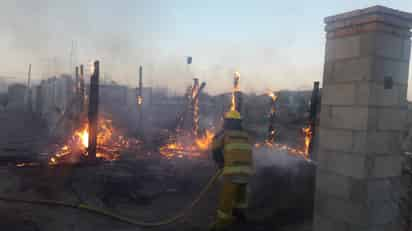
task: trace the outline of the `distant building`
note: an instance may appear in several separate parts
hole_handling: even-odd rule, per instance
[[[17,83],[16,84],[12,84],[8,86],[7,97],[7,110],[24,110],[25,108],[25,98],[27,90],[27,89],[26,85]]]

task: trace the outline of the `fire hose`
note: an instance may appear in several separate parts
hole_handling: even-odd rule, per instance
[[[85,204],[77,204],[60,201],[48,200],[44,200],[26,199],[16,198],[0,195],[0,201],[22,203],[35,204],[39,205],[52,206],[63,207],[77,209],[86,211],[90,213],[111,218],[118,221],[142,227],[153,227],[166,225],[174,223],[179,220],[185,217],[199,202],[203,197],[212,187],[217,181],[217,180],[222,173],[222,170],[218,170],[210,179],[207,184],[203,188],[195,199],[184,209],[179,212],[175,215],[165,219],[158,221],[150,222],[140,221],[111,212],[107,210],[95,207]]]

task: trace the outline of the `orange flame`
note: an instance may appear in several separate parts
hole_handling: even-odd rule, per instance
[[[169,142],[160,148],[159,151],[161,155],[169,159],[175,157],[179,158],[188,157],[190,158],[195,157],[201,157],[204,152],[208,150],[213,139],[214,134],[211,130],[206,130],[205,134],[201,138],[196,138],[192,135],[183,134],[180,132],[169,138]]]
[[[208,130],[206,130],[205,135],[203,137],[199,138],[196,139],[195,142],[196,145],[199,150],[204,151],[208,150],[209,147],[212,142],[214,135],[214,133]]]
[[[133,139],[127,139],[123,136],[119,135],[117,131],[114,130],[111,120],[107,119],[99,118],[98,125],[99,125],[98,129],[97,140],[98,150],[95,157],[110,161],[119,159],[119,150],[129,148],[133,145],[138,145],[140,141]],[[66,161],[65,157],[87,156],[88,141],[89,137],[88,128],[88,123],[84,123],[82,127],[74,132],[73,136],[69,140],[66,144],[61,147],[49,160],[49,165],[55,165]]]
[[[309,150],[312,139],[312,130],[311,126],[309,126],[307,127],[302,129],[302,133],[303,132],[305,136],[304,147],[304,152],[307,158],[308,156],[309,158]]]
[[[273,92],[268,92],[270,93],[267,93],[270,98],[271,96],[272,101],[277,101],[275,100],[279,97]]]

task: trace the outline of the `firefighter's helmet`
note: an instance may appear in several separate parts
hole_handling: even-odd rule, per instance
[[[226,111],[224,118],[226,119],[241,120],[241,116],[239,112],[235,110],[231,110],[227,112]]]

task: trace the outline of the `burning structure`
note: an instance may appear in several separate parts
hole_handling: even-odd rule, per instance
[[[246,130],[253,139],[257,174],[253,177],[251,203],[249,210],[251,223],[242,224],[238,230],[270,230],[294,223],[314,223],[315,230],[330,229],[332,222],[337,228],[374,230],[382,227],[397,231],[397,210],[390,200],[392,191],[400,191],[391,183],[398,182],[403,156],[399,155],[399,137],[403,134],[402,115],[406,99],[407,65],[410,54],[403,49],[410,46],[409,31],[412,15],[381,7],[372,8],[327,18],[327,55],[322,92],[317,81],[311,91],[279,91],[261,95],[242,93],[239,72],[234,73],[232,89],[225,94],[213,96],[204,91],[206,83],[195,78],[184,96],[171,96],[160,90],[143,85],[143,67],[139,68],[138,85],[131,88],[111,82],[101,85],[99,62],[93,63],[92,74],[89,82],[82,65],[76,69],[74,78],[69,75],[55,76],[35,84],[10,86],[1,115],[3,132],[0,142],[2,146],[0,160],[2,173],[6,182],[0,185],[0,193],[2,220],[0,228],[7,230],[26,230],[20,225],[29,225],[32,230],[89,230],[98,227],[104,230],[128,229],[130,224],[145,227],[157,227],[188,216],[192,222],[177,223],[174,230],[204,230],[215,207],[216,193],[212,192],[198,210],[191,210],[211,184],[202,185],[216,171],[209,159],[209,148],[224,112],[228,110],[242,111]],[[28,87],[33,89],[32,110],[10,110],[28,106],[17,98],[27,93]],[[96,214],[128,224],[123,226],[109,219],[103,223],[95,218]],[[139,222],[146,219],[156,220],[171,216],[163,222]],[[378,188],[381,193],[370,195],[370,188]],[[189,209],[176,214],[185,204],[190,204]],[[361,93],[366,89],[370,94],[365,99]],[[62,207],[71,207],[67,212],[61,212]],[[14,202],[26,203],[23,208]],[[20,123],[10,122],[19,117]],[[315,152],[317,162],[312,161]],[[384,65],[369,65],[370,62]],[[83,216],[84,210],[91,213]],[[5,197],[5,193],[16,197]],[[339,71],[343,68],[352,72]]]

